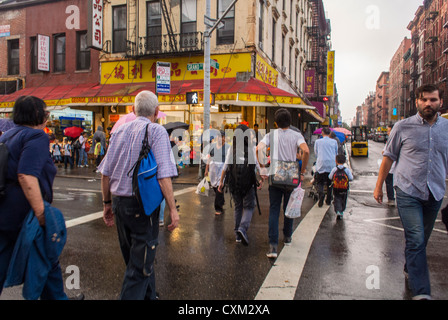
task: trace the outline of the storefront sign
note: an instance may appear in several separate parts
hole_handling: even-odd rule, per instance
[[[315,93],[315,70],[305,70],[305,95],[309,96],[313,96]]]
[[[146,59],[144,60],[135,61],[105,62],[101,63],[101,84],[116,84],[150,82],[155,82],[157,74],[157,60],[153,59]],[[241,54],[235,54],[213,55],[211,59],[217,62],[218,69],[211,66],[211,79],[236,78],[237,72],[246,72],[251,70],[251,53],[243,53]],[[199,64],[204,62],[203,57],[190,57],[174,57],[165,60],[171,63],[171,81],[203,80],[203,72],[195,71],[188,71],[188,64]]]
[[[38,65],[37,67],[39,71],[50,71],[50,36],[39,35],[37,36],[38,48],[38,53],[37,51],[38,57],[37,56],[38,61]]]
[[[328,51],[327,56],[327,85],[326,94],[328,96],[333,96],[334,94],[334,84],[335,58],[335,51]]]
[[[99,50],[103,49],[103,0],[88,0],[88,24],[87,39],[87,43],[88,47]]]
[[[277,87],[278,85],[278,79],[279,75],[278,71],[266,62],[261,56],[257,55],[256,68],[256,79],[260,80],[272,86]]]

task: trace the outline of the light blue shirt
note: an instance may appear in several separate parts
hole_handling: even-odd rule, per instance
[[[419,114],[396,123],[388,140],[385,151],[383,155],[396,162],[394,177],[394,186],[398,187],[404,192],[414,197],[424,200],[428,200],[431,191],[436,201],[440,201],[444,196],[446,188],[445,180],[447,175],[448,159],[448,120],[438,116],[436,121],[431,127]]]
[[[334,167],[336,167],[336,156],[338,153],[338,145],[337,141],[326,136],[323,138],[316,141],[314,147],[314,152],[317,158],[316,165],[316,170],[318,173],[331,172]]]

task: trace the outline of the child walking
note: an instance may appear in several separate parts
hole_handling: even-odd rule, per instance
[[[336,161],[337,167],[333,168],[329,175],[329,178],[333,183],[334,209],[336,213],[338,220],[342,219],[346,206],[348,195],[349,185],[349,181],[353,181],[353,176],[349,168],[345,167],[346,158],[344,154],[340,154],[336,156]]]

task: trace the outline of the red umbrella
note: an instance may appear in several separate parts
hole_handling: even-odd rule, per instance
[[[82,128],[73,126],[75,127],[70,127],[65,129],[64,131],[64,135],[68,137],[74,138],[75,139],[79,137],[82,133],[84,130]]]

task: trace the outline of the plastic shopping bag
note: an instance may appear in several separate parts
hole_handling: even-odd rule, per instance
[[[209,194],[209,190],[210,188],[209,183],[207,180],[207,178],[205,178],[198,184],[196,192],[196,194],[198,194],[203,196],[207,196],[207,198]]]
[[[301,216],[301,210],[303,199],[305,194],[305,190],[301,188],[300,184],[298,187],[294,189],[290,196],[287,207],[285,212],[285,216],[292,219],[297,218]]]

